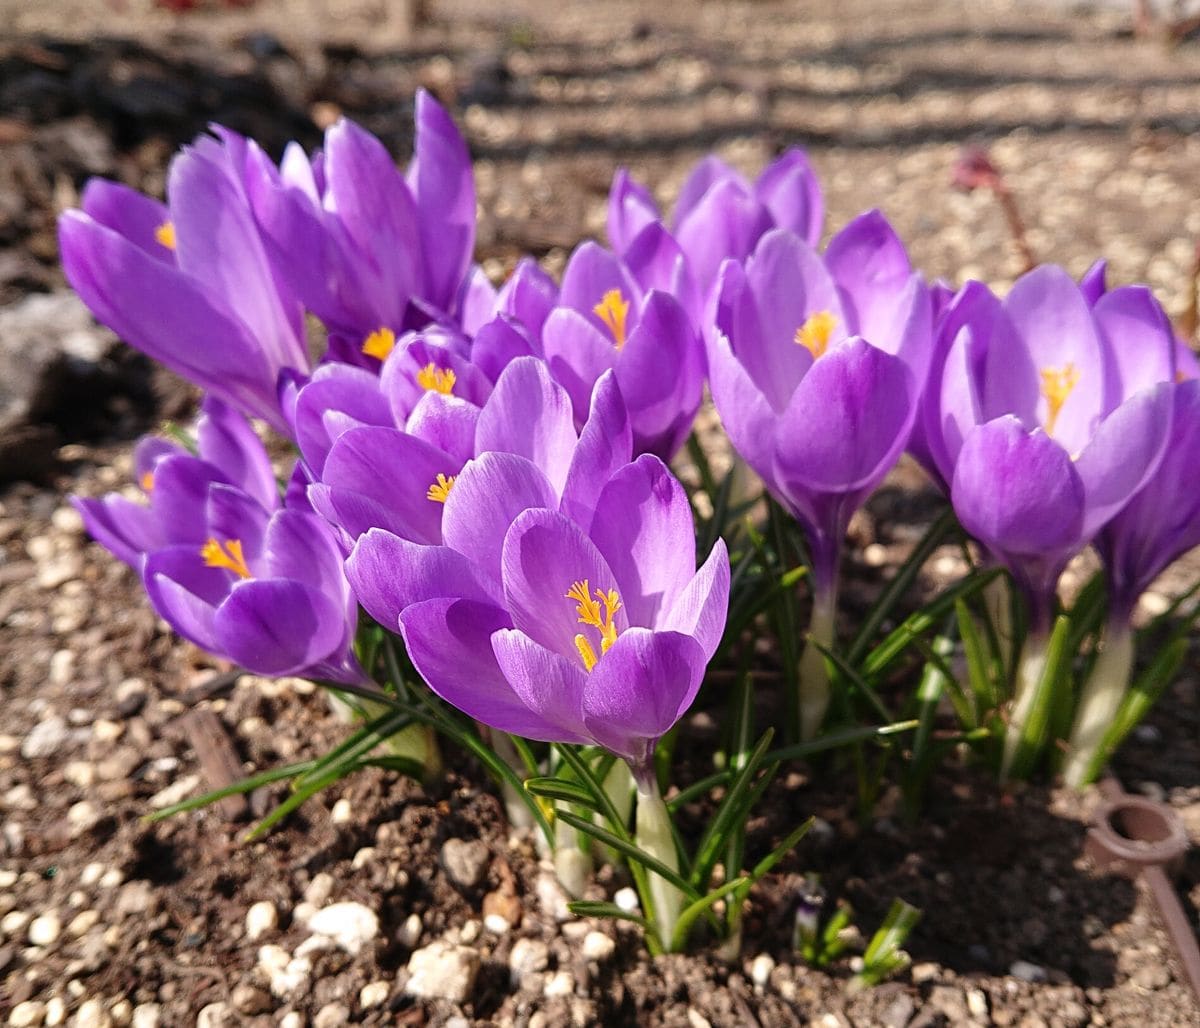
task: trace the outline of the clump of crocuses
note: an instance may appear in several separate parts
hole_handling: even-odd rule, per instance
[[[752,181],[711,155],[688,176],[668,222],[646,188],[619,171],[609,200],[609,249],[584,241],[569,258],[561,285],[527,257],[497,286],[473,262],[476,199],[468,148],[448,114],[425,92],[415,98],[416,153],[402,174],[378,139],[346,119],[331,127],[316,154],[289,145],[278,164],[240,135],[217,127],[174,159],[163,204],[111,183],[92,182],[59,227],[66,275],[101,321],[206,392],[193,437],[147,438],[134,451],[134,480],[122,494],[75,501],[92,535],[139,573],[155,609],[185,638],[260,675],[305,675],[357,700],[367,721],[347,750],[361,755],[415,723],[432,726],[482,759],[553,845],[564,825],[610,859],[626,859],[642,900],[638,920],[653,950],[681,948],[697,924],[735,948],[748,891],[805,833],[802,822],[749,871],[741,867],[749,809],[785,756],[824,748],[822,730],[855,706],[831,703],[833,680],[870,698],[873,718],[888,713],[870,687],[907,647],[932,656],[925,674],[947,675],[954,638],[923,639],[939,618],[915,615],[869,650],[889,611],[875,611],[851,647],[836,638],[841,557],[848,525],[907,448],[926,466],[987,558],[1010,574],[1028,613],[1009,706],[1001,695],[967,740],[1003,733],[1002,774],[1025,770],[1049,731],[1039,712],[1062,569],[1093,541],[1109,569],[1107,630],[1075,711],[1064,772],[1073,784],[1091,775],[1131,674],[1133,605],[1155,574],[1200,537],[1200,513],[1187,477],[1200,457],[1200,402],[1191,357],[1146,289],[1106,287],[1101,263],[1078,286],[1056,267],[1034,269],[1002,299],[980,284],[928,286],[880,211],[853,218],[820,249],[825,204],[809,158],[790,149]],[[757,743],[749,676],[740,676],[711,825],[692,853],[676,830],[663,792],[675,784],[663,738],[679,731],[716,654],[757,651],[752,637],[764,602],[790,603],[795,574],[732,503],[730,486],[700,477],[706,496],[691,496],[667,465],[690,439],[706,381],[730,442],[805,536],[811,613],[799,670],[799,748],[770,755],[771,729]],[[248,418],[259,419],[293,448],[273,464]],[[978,575],[950,591],[962,632],[972,656],[966,606]],[[848,727],[847,738],[890,737],[918,722]],[[314,322],[324,329],[324,347],[309,349]],[[612,915],[617,908],[581,903],[579,911]]]

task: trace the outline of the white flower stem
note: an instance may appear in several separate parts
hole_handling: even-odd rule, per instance
[[[658,787],[652,767],[643,774],[634,774],[637,787],[637,802],[635,832],[635,841],[639,847],[676,872],[679,866],[669,813]],[[670,952],[675,927],[683,907],[684,897],[680,890],[649,869],[646,874],[649,897],[653,910],[654,927],[664,950]]]
[[[809,631],[809,640],[804,647],[799,666],[799,694],[800,738],[806,741],[814,738],[820,729],[828,708],[830,697],[830,678],[825,655],[815,643],[828,649],[833,647],[835,634],[837,591],[835,583],[825,587],[817,586],[814,592]]]
[[[503,782],[500,787],[507,817],[511,826],[518,829],[534,827],[534,818],[525,801],[509,782]],[[507,733],[494,729],[490,733],[490,740],[493,751],[519,778],[524,779],[528,774],[528,770]],[[536,834],[539,841],[544,841],[544,836],[539,830]]]
[[[1026,726],[1038,693],[1038,684],[1044,671],[1050,637],[1048,632],[1032,630],[1027,636],[1017,661],[1014,690],[1014,696],[1004,740],[1004,750],[1001,768],[1001,781],[1006,780],[1016,757],[1020,749]]]
[[[985,609],[993,627],[1000,647],[1001,669],[1007,674],[1012,658],[1013,648],[1012,596],[1008,579],[1004,574],[994,578],[984,587],[982,595]]]
[[[409,759],[421,765],[427,777],[432,778],[442,772],[443,766],[436,735],[431,726],[415,722],[386,738],[382,744],[390,756]],[[357,720],[370,721],[379,718],[388,712],[389,707],[363,698],[350,702],[331,692],[329,696],[330,705],[336,715],[348,724]]]
[[[1128,688],[1134,659],[1134,635],[1127,620],[1115,619],[1108,623],[1091,673],[1080,696],[1070,739],[1070,747],[1063,765],[1063,776],[1067,785],[1078,789],[1087,783],[1089,771],[1107,731],[1117,714]]]

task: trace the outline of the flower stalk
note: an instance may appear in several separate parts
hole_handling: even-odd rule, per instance
[[[1078,789],[1087,783],[1090,770],[1108,729],[1116,717],[1127,691],[1134,662],[1134,634],[1128,620],[1112,619],[1107,626],[1094,666],[1080,697],[1070,738],[1070,748],[1063,765],[1063,777],[1067,785]]]
[[[670,815],[659,789],[652,767],[638,769],[631,766],[637,788],[635,840],[640,848],[673,870],[678,871],[679,865]],[[647,877],[648,896],[642,897],[643,904],[650,907],[646,912],[665,951],[671,951],[675,927],[684,904],[684,897],[679,889],[652,871]]]

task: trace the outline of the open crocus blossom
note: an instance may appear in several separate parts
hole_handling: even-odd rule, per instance
[[[173,159],[168,178],[166,207],[115,184],[93,181],[84,190],[81,210],[66,211],[59,220],[59,239],[65,276],[97,318],[134,347],[246,414],[263,418],[280,431],[288,430],[277,400],[281,376],[307,373],[310,365],[300,303],[270,262],[246,194],[243,172],[251,144],[228,130],[217,130],[221,138],[202,136]]]
[[[1081,786],[1099,769],[1095,766],[1098,750],[1126,695],[1135,654],[1131,617],[1138,598],[1167,566],[1186,551],[1200,544],[1200,490],[1196,486],[1196,471],[1200,464],[1200,380],[1190,378],[1171,387],[1172,413],[1169,438],[1161,461],[1145,485],[1099,534],[1095,542],[1108,571],[1109,595],[1108,618],[1100,651],[1079,701],[1063,772],[1068,785]]]
[[[804,526],[812,554],[814,603],[811,636],[822,647],[832,644],[840,546],[851,516],[889,471],[907,444],[930,346],[930,300],[921,277],[912,272],[902,247],[880,214],[872,213],[855,220],[832,240],[824,260],[801,238],[780,229],[766,234],[745,266],[730,260],[722,267],[713,298],[715,330],[709,344],[709,377],[713,399],[731,442],[772,493]],[[810,644],[801,665],[801,732],[809,738],[819,729],[828,703],[829,681],[822,654]]]
[[[406,176],[399,171],[381,141],[346,118],[327,129],[323,150],[311,161],[296,144],[289,145],[279,168],[264,160],[247,167],[247,185],[253,208],[283,277],[303,302],[329,328],[331,349],[343,360],[368,364],[385,356],[396,338],[431,321],[457,318],[474,248],[475,198],[472,169],[466,145],[446,111],[424,90],[417,92],[415,155]]]
[[[767,166],[754,184],[713,154],[697,163],[681,189],[673,214],[671,234],[688,258],[693,276],[702,294],[707,294],[724,259],[745,260],[764,233],[774,228],[788,229],[816,247],[823,227],[823,199],[818,179],[803,151],[793,147]],[[607,229],[610,242],[618,254],[627,257],[644,229],[662,221],[662,216],[650,193],[621,169],[617,172],[610,192]]]
[[[1062,269],[1045,265],[1020,278],[1002,303],[978,282],[965,285],[944,315],[941,365],[928,387],[924,440],[943,480],[950,483],[951,500],[962,524],[1013,577],[1028,601],[1030,629],[1017,671],[1014,705],[1006,739],[1004,771],[1011,766],[1044,664],[1058,580],[1068,561],[1079,552],[1151,477],[1160,459],[1170,430],[1175,343],[1168,321],[1147,289],[1127,286],[1107,293],[1090,306],[1085,295]]]
[[[312,512],[280,508],[278,489],[264,450],[245,420],[210,399],[198,426],[199,457],[159,440],[142,441],[136,459],[139,483],[151,501],[147,507],[117,496],[74,501],[92,535],[139,571],[156,612],[186,639],[253,672],[268,675],[301,675],[343,683],[361,683],[365,677],[350,653],[358,610],[343,573],[341,551],[330,528]]]
[[[701,400],[704,370],[702,347],[690,316],[675,297],[657,288],[644,293],[626,265],[613,254],[594,243],[585,243],[574,252],[565,272],[558,306],[547,316],[542,333],[542,348],[552,373],[570,395],[578,424],[586,417],[594,385],[605,371],[612,369],[627,408],[634,435],[634,453],[652,453],[668,461],[686,440]]]

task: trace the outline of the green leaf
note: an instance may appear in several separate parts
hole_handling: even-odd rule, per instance
[[[847,660],[831,648],[810,635],[808,642],[817,648],[820,653],[833,664],[838,674],[864,697],[874,709],[876,714],[886,721],[892,714],[876,692]]]
[[[974,619],[966,602],[960,599],[954,603],[958,630],[963,643],[968,673],[968,681],[974,700],[974,708],[969,717],[964,718],[965,711],[959,713],[959,718],[966,728],[971,729],[977,726],[988,712],[997,708],[1000,702],[992,678],[993,666],[989,659]]]
[[[1028,712],[1020,734],[1011,764],[1005,777],[1023,779],[1031,774],[1047,740],[1051,721],[1057,700],[1056,694],[1067,681],[1072,654],[1065,648],[1069,634],[1070,618],[1061,614],[1056,620],[1047,645],[1043,667],[1035,685]]]
[[[744,878],[737,878],[708,893],[682,910],[676,923],[671,941],[670,952],[679,952],[683,950],[689,933],[697,918],[709,911],[715,904],[728,895],[735,892],[749,881]]]
[[[985,570],[973,572],[941,594],[920,610],[912,614],[867,655],[861,666],[863,677],[874,680],[896,660],[909,646],[914,639],[926,633],[939,624],[952,608],[957,600],[977,593],[1002,573],[997,567]]]
[[[207,806],[229,796],[243,794],[280,780],[296,777],[312,769],[316,765],[316,760],[308,760],[258,773],[216,790],[176,803],[150,814],[144,815],[142,820],[147,823],[154,823],[178,814]]]
[[[735,777],[725,797],[712,818],[697,848],[691,874],[692,888],[702,888],[709,880],[713,869],[730,833],[738,823],[744,823],[745,817],[744,803],[751,792],[753,780],[760,767],[774,733],[773,729],[768,729],[746,759],[745,765]]]
[[[955,516],[952,508],[948,507],[932,524],[868,613],[858,633],[846,652],[846,660],[855,666],[859,663],[879,628],[890,616],[900,598],[908,593],[922,567],[955,524]]]
[[[908,965],[910,958],[901,950],[907,938],[922,916],[922,911],[897,897],[893,902],[883,923],[873,936],[863,956],[864,968],[853,980],[853,987],[861,988],[875,985]]]
[[[881,726],[867,726],[843,729],[824,733],[816,739],[787,746],[768,752],[764,758],[769,761],[780,762],[806,757],[829,750],[870,740],[877,737],[884,738],[891,735],[916,729],[921,722],[914,719]]]
[[[635,913],[625,911],[614,903],[609,902],[580,900],[568,902],[567,906],[570,911],[578,916],[583,917],[605,918],[630,921],[640,926],[644,930],[649,931],[649,926],[646,919]]]
[[[596,813],[602,813],[600,806],[589,790],[583,786],[556,778],[541,777],[526,779],[525,788],[534,795],[583,807]]]
[[[810,830],[815,822],[815,817],[811,816],[790,833],[782,842],[757,864],[746,877],[748,884],[744,895],[749,893],[749,887],[756,883],[776,866],[780,860],[796,846]]]

